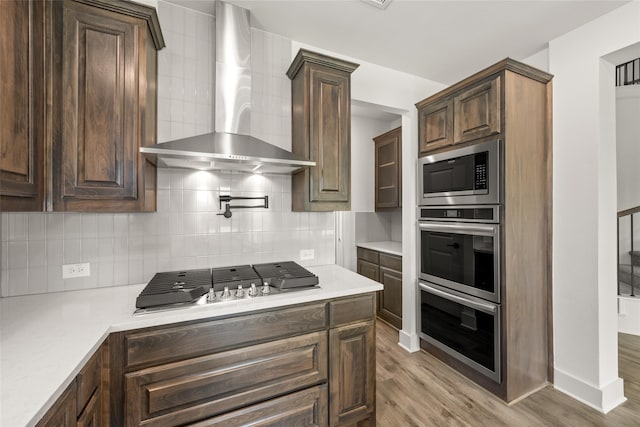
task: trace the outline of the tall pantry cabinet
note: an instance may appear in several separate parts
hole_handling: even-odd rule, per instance
[[[156,100],[157,52],[164,44],[155,9],[136,3],[118,0],[63,0],[47,2],[31,1],[2,1],[2,28],[0,32],[3,76],[0,97],[3,104],[15,101],[10,115],[2,123],[0,146],[0,210],[19,211],[27,210],[132,212],[155,210],[156,167],[140,155],[139,147],[156,143]],[[8,76],[4,71],[12,63],[16,64]],[[6,47],[15,43],[22,48],[13,50]]]
[[[424,348],[458,369],[508,402],[512,402],[537,390],[552,381],[553,365],[551,260],[552,222],[552,75],[519,62],[507,58],[417,103],[419,122],[419,157],[489,141],[501,140],[500,166],[501,182],[499,214],[500,228],[500,323],[499,327],[501,382],[497,383],[425,341],[420,343]]]

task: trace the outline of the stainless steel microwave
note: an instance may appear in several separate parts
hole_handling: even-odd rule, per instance
[[[439,205],[500,204],[500,171],[501,141],[494,140],[420,158],[418,162],[418,171],[419,205]]]

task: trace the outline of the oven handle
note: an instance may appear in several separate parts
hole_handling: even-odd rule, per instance
[[[448,300],[470,307],[488,314],[495,315],[497,308],[497,306],[491,304],[487,304],[475,301],[447,292],[441,290],[433,287],[427,284],[419,283],[419,287],[423,290],[430,293]]]
[[[459,224],[439,223],[419,221],[419,227],[421,230],[462,234],[470,234],[490,236],[495,236],[498,225],[465,224]]]

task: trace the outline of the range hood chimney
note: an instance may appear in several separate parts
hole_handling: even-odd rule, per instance
[[[234,170],[265,173],[288,174],[301,168],[315,166],[315,162],[306,160],[274,145],[251,136],[251,36],[249,11],[243,8],[216,0],[216,46],[215,132],[139,148],[140,152],[159,167],[174,167],[205,170]]]

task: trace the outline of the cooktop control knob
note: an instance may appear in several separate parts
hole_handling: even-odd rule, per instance
[[[263,295],[267,295],[270,294],[270,288],[268,282],[264,282],[264,284],[261,290],[261,291]]]
[[[214,288],[211,288],[208,293],[207,298],[207,302],[211,302],[215,301],[216,297],[215,293]]]
[[[238,285],[238,287],[236,293],[236,298],[244,298],[245,292],[242,286],[243,285]]]
[[[228,286],[225,286],[221,296],[222,299],[229,299],[231,296],[231,294],[229,290]]]
[[[252,283],[250,288],[247,292],[247,294],[249,297],[253,297],[257,296],[258,292],[255,284],[253,283]]]

